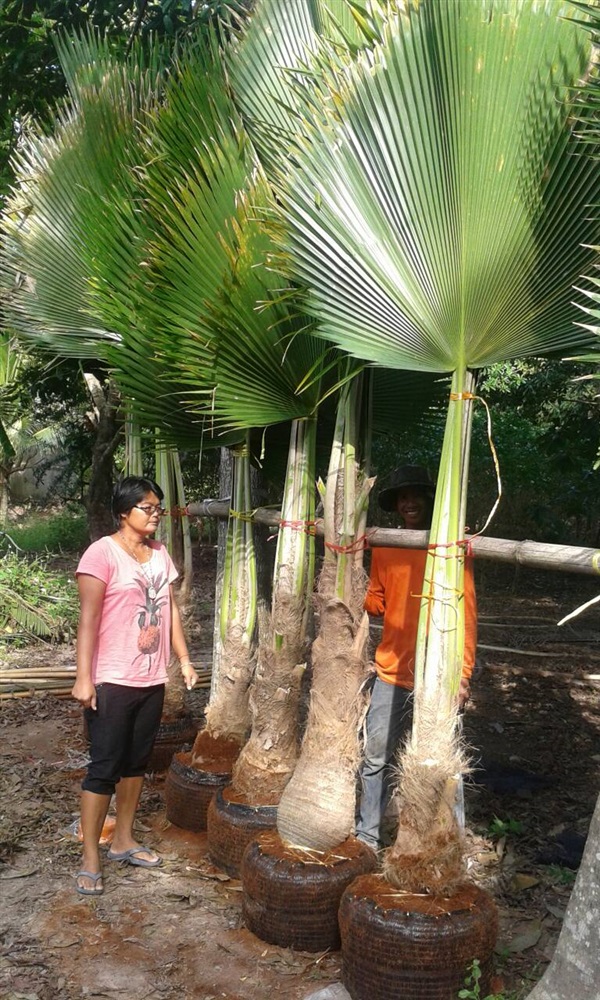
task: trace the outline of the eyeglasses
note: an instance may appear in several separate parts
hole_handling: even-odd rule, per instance
[[[143,505],[134,505],[134,508],[138,509],[142,511],[148,516],[157,513],[160,517],[166,513],[165,508],[160,505],[148,504]]]

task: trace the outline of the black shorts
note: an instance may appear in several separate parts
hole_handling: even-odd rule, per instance
[[[81,789],[99,794],[112,795],[120,778],[144,776],[161,719],[165,688],[164,684],[141,688],[108,683],[101,683],[96,686],[97,710],[85,709],[90,741],[90,763]]]

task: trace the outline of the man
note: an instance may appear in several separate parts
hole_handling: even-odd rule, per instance
[[[378,548],[373,548],[370,581],[364,606],[370,615],[383,616],[383,633],[375,655],[376,676],[366,721],[365,753],[361,769],[362,794],[357,817],[357,837],[377,851],[382,847],[381,823],[392,792],[393,768],[398,748],[408,735],[412,720],[412,697],[416,640],[426,557],[425,549]],[[405,529],[426,530],[430,529],[435,487],[426,468],[408,465],[396,469],[391,478],[391,485],[378,495],[379,506],[385,511],[398,513]],[[475,662],[476,640],[476,605],[472,567],[469,559],[465,569],[465,611],[466,629],[464,663],[459,698],[460,708],[464,706],[470,695],[469,681]]]

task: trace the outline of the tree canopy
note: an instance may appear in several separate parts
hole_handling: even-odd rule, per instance
[[[250,8],[252,0],[124,0],[8,0],[0,6],[0,196],[5,193],[12,176],[9,159],[22,132],[27,126],[28,117],[51,122],[51,111],[66,92],[66,82],[57,56],[55,41],[60,35],[95,29],[114,40],[115,47],[126,50],[135,38],[147,39],[153,36],[162,38],[169,47],[191,29],[219,21]]]

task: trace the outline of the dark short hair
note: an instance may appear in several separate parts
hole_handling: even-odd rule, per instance
[[[120,515],[128,512],[135,506],[149,493],[153,493],[162,501],[164,497],[163,491],[156,482],[148,478],[136,476],[129,476],[120,479],[115,485],[113,492],[112,505],[113,517],[118,525]]]

